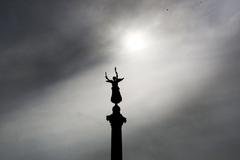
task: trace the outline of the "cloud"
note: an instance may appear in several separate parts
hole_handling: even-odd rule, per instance
[[[148,1],[125,0],[121,1],[61,1],[41,1],[32,2],[2,1],[1,17],[3,25],[0,26],[0,59],[1,73],[0,84],[1,88],[0,95],[1,107],[0,136],[1,141],[0,150],[1,158],[10,160],[25,159],[97,159],[106,159],[110,154],[110,127],[103,117],[111,112],[109,99],[110,89],[105,86],[103,73],[118,65],[120,74],[126,78],[120,85],[123,98],[121,105],[123,114],[128,118],[128,122],[123,127],[124,159],[131,159],[226,159],[237,159],[239,156],[237,151],[239,130],[237,126],[239,111],[239,66],[238,62],[239,54],[239,19],[238,2],[233,0],[227,2],[223,1]],[[147,30],[154,42],[149,50],[138,56],[121,53],[117,45],[119,39],[128,28],[133,29],[139,28]]]
[[[56,26],[62,21],[66,21],[66,19],[61,19],[57,16],[74,8],[70,5],[71,9],[63,10],[62,6],[66,5],[66,1],[51,2],[49,3],[40,1],[35,3],[29,2],[23,2],[13,1],[4,3],[1,18],[3,20],[0,31],[2,36],[0,40],[2,43],[0,47],[1,56],[0,60],[1,72],[0,84],[1,88],[0,95],[0,99],[2,103],[1,112],[11,109],[7,104],[14,99],[14,101],[22,101],[21,97],[34,91],[38,91],[52,84],[72,75],[77,72],[81,72],[90,68],[103,61],[103,54],[101,54],[104,43],[101,42],[99,37],[96,33],[98,26],[92,27],[83,27],[91,17],[82,17],[83,19],[78,25],[78,30],[71,34],[65,31],[74,24],[69,24],[71,26]],[[62,27],[67,28],[63,31]],[[71,4],[74,2],[68,2]]]

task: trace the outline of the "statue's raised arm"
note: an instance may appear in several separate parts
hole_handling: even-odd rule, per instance
[[[122,81],[124,78],[125,77],[121,78],[118,78],[118,82]]]
[[[109,79],[107,75],[107,72],[105,72],[105,74],[106,82],[110,82],[111,84],[112,80]]]
[[[118,74],[117,69],[115,66],[115,70],[117,81],[118,82],[122,81],[124,78],[118,78]]]
[[[116,78],[118,78],[118,74],[116,66],[114,69],[115,69]]]

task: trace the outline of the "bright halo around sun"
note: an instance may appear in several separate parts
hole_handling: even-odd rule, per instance
[[[145,32],[141,31],[128,31],[130,32],[126,32],[123,36],[122,41],[123,46],[126,51],[135,52],[135,51],[139,51],[139,52],[147,48],[149,44],[149,38]]]

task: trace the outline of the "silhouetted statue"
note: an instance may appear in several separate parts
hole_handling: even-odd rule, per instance
[[[124,79],[125,78],[118,78],[118,75],[116,67],[115,68],[114,67],[115,71],[116,76],[115,77],[114,75],[112,80],[109,79],[106,72],[105,73],[106,82],[108,82],[112,84],[112,89],[111,102],[117,105],[119,103],[122,101],[122,97],[120,92],[120,88],[118,87],[118,83]]]

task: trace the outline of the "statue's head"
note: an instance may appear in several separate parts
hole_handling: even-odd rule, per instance
[[[113,80],[116,81],[117,79],[117,77],[113,76]]]

